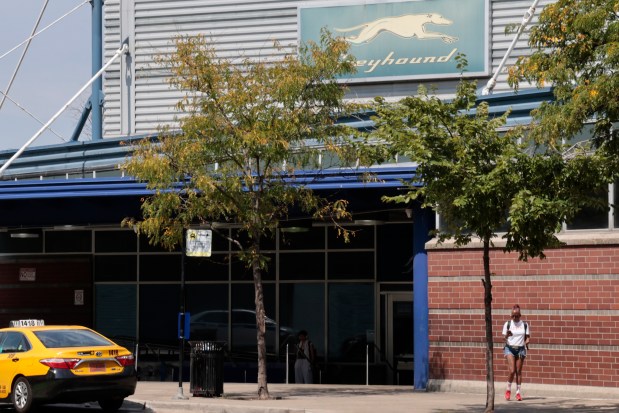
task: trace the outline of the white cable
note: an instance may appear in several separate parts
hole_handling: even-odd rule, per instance
[[[15,78],[24,59],[32,39],[38,27],[43,16],[45,10],[49,1],[50,0],[45,0],[41,11],[33,29],[20,58],[18,62],[14,72],[6,88],[0,101],[0,110],[4,103],[6,96],[9,92]]]
[[[42,29],[38,32],[23,41],[2,55],[0,55],[0,60],[6,56],[14,51],[24,44],[45,31],[46,30],[54,25],[61,20],[77,10],[85,4],[89,3],[89,0],[85,0],[85,1],[74,8]]]
[[[121,48],[116,51],[114,55],[80,90],[35,134],[8,160],[4,164],[0,169],[0,176],[2,176],[4,172],[12,162],[20,156],[53,122],[61,115],[63,111],[87,89],[117,58],[128,51],[128,44],[123,44]]]
[[[7,99],[24,112],[40,124],[43,126],[44,122],[38,118],[33,114],[26,109],[4,92],[0,91],[0,93],[3,97]],[[48,130],[53,133],[57,136],[62,140],[66,142],[68,140],[67,139],[59,134],[50,127]]]

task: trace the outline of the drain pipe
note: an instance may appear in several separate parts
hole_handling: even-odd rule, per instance
[[[91,0],[92,8],[92,72],[93,76],[99,71],[102,65],[102,57],[103,53],[102,46],[102,16],[103,0]],[[92,86],[92,90],[90,99],[91,109],[92,131],[92,140],[98,140],[102,139],[102,109],[104,97],[102,88],[103,86],[102,77],[98,76]]]
[[[4,164],[0,169],[0,176],[2,176],[4,172],[12,163],[16,159],[52,124],[84,91],[96,81],[115,60],[123,54],[128,53],[128,46],[125,42],[121,48],[116,51],[114,55],[73,97],[38,131],[8,160]]]
[[[508,58],[511,54],[516,44],[525,28],[531,20],[535,12],[535,9],[540,0],[534,0],[533,4],[529,8],[525,13],[522,20],[521,24],[516,34],[498,67],[496,71],[492,77],[482,91],[482,95],[488,95],[492,94],[492,91],[496,84],[497,79],[503,68]]]

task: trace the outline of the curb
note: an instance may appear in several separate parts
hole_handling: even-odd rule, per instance
[[[523,395],[532,396],[538,396],[574,399],[611,400],[619,400],[619,388],[565,385],[552,385],[532,383],[528,383],[525,381],[522,386]],[[478,381],[448,380],[432,380],[428,380],[428,391],[433,392],[466,393],[473,393],[486,394],[486,383]],[[495,381],[495,395],[501,395],[505,390],[506,383],[500,383]]]

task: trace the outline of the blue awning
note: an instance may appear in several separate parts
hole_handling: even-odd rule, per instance
[[[131,178],[120,178],[70,179],[7,181],[0,182],[0,200],[36,199],[90,197],[137,197],[150,195],[154,192],[148,189],[144,183]],[[415,176],[416,165],[410,164],[402,167],[385,167],[367,168],[356,170],[347,170],[307,171],[297,173],[295,179],[291,180],[292,184],[304,185],[314,190],[363,189],[393,188],[402,186],[402,180],[409,181]],[[365,181],[364,176],[368,174],[372,176],[371,180]]]

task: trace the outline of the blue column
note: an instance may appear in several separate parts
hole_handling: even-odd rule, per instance
[[[426,390],[429,376],[429,349],[428,316],[429,312],[428,305],[428,262],[425,244],[429,239],[429,231],[431,227],[431,221],[434,215],[429,210],[422,210],[418,204],[415,204],[413,210],[414,226],[413,255],[414,253],[413,268],[413,303],[414,313],[413,317],[414,329],[414,386],[415,390]]]
[[[92,57],[92,75],[94,76],[102,67],[103,44],[102,31],[102,16],[103,0],[91,0],[92,8],[92,16],[91,27],[92,33],[91,37]],[[102,75],[96,79],[92,85],[92,91],[90,99],[91,104],[92,140],[98,140],[102,139],[102,104],[103,106]]]

